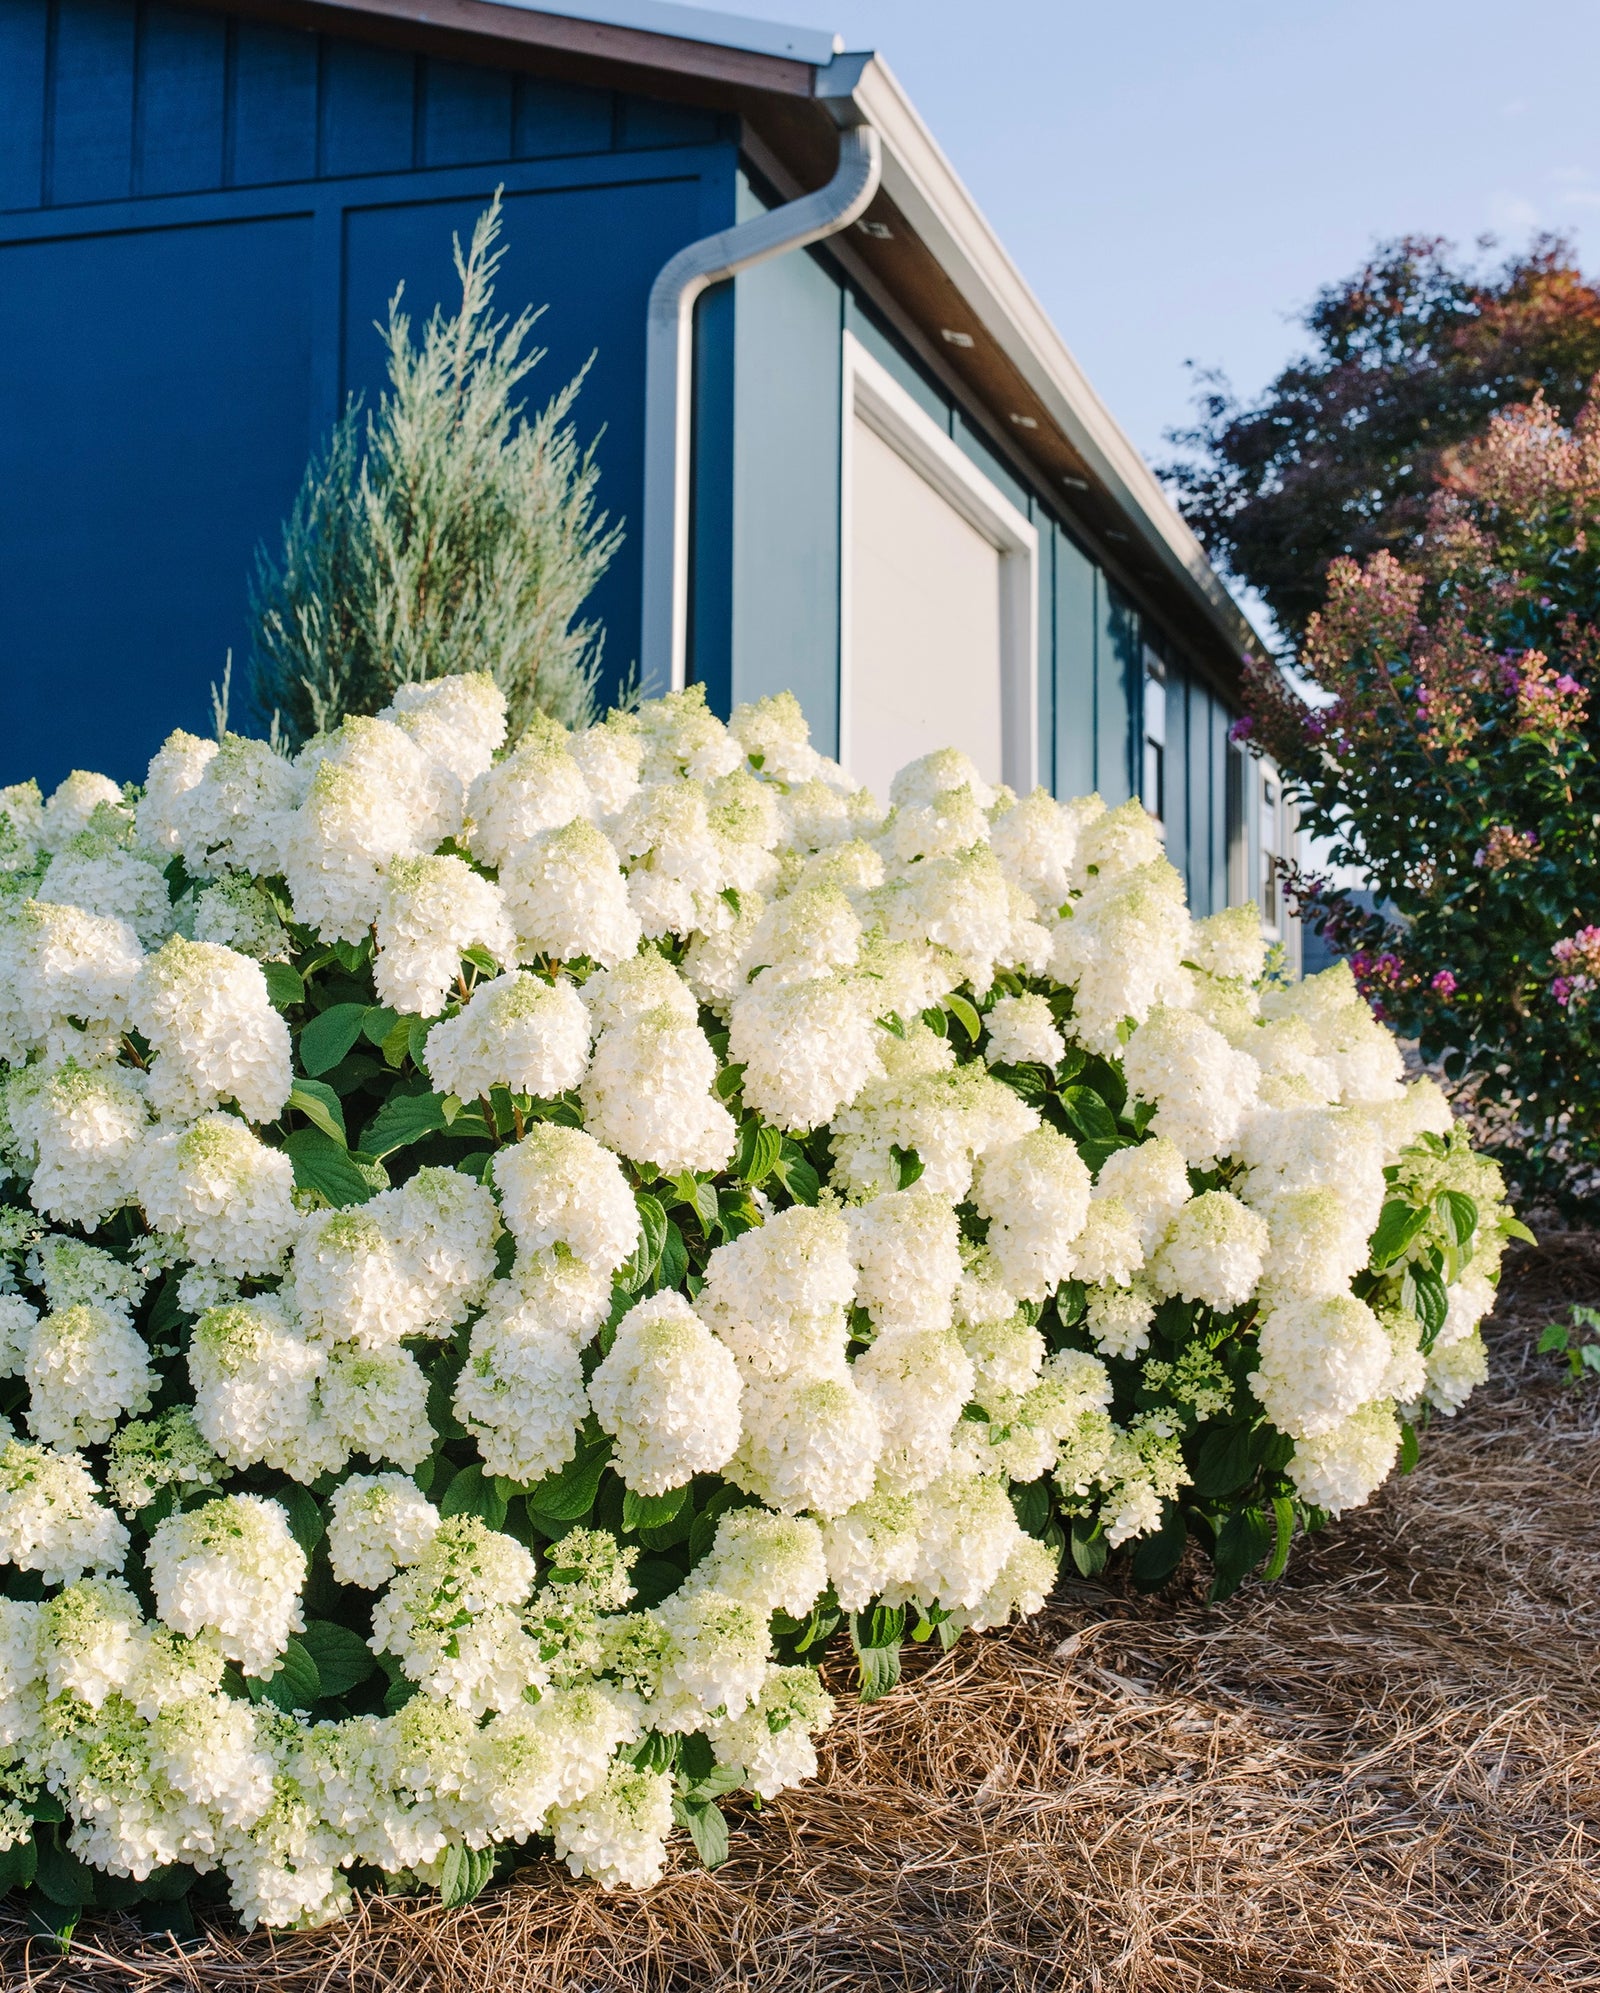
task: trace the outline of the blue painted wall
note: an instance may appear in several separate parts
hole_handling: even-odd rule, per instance
[[[645,300],[656,269],[683,243],[733,218],[737,133],[717,114],[135,0],[0,0],[0,779],[57,779],[75,764],[134,778],[171,726],[206,727],[209,688],[231,646],[241,665],[248,648],[247,581],[256,545],[274,541],[304,464],[349,393],[382,387],[382,351],[373,325],[400,279],[415,318],[450,293],[450,231],[466,232],[497,184],[506,186],[506,256],[498,302],[550,306],[538,330],[549,355],[529,385],[539,400],[596,355],[577,413],[582,435],[601,432],[602,500],[629,535],[591,607],[606,624],[608,665],[620,676],[637,650]]]

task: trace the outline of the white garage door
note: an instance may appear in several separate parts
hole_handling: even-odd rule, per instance
[[[943,746],[959,746],[988,780],[1031,789],[1036,776],[1036,529],[879,361],[845,335],[844,535],[840,752],[847,768],[886,801],[892,776],[908,762]]]
[[[851,698],[849,736],[852,773],[886,799],[891,776],[906,762],[942,746],[960,745],[989,781],[999,782],[1002,771],[1001,553],[927,479],[858,415],[854,421],[851,520]]]

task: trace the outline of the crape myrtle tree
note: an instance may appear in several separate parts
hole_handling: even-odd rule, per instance
[[[1581,273],[1566,242],[1545,236],[1486,275],[1472,267],[1444,240],[1410,237],[1380,245],[1360,271],[1320,292],[1303,318],[1312,348],[1283,369],[1255,403],[1242,402],[1219,373],[1203,374],[1196,422],[1169,439],[1187,453],[1164,474],[1211,556],[1263,599],[1281,631],[1297,640],[1322,600],[1328,564],[1341,555],[1363,560],[1381,549],[1407,559],[1425,534],[1434,479],[1449,450],[1480,430],[1495,410],[1542,392],[1549,407],[1571,421],[1600,362],[1600,293]]]
[[[1403,562],[1385,550],[1332,562],[1324,605],[1310,617],[1298,665],[1329,703],[1307,704],[1270,664],[1247,667],[1248,717],[1238,725],[1253,747],[1274,757],[1298,793],[1304,826],[1369,881],[1380,911],[1368,913],[1351,892],[1302,875],[1290,879],[1302,905],[1348,955],[1359,982],[1392,1022],[1478,1095],[1520,1177],[1570,1207],[1593,1206],[1600,1163],[1600,781],[1592,691],[1600,650],[1600,381],[1566,427],[1544,395],[1494,414],[1482,434],[1446,456],[1415,553]]]
[[[274,557],[261,553],[253,591],[252,694],[260,717],[295,745],[353,715],[376,714],[404,686],[467,670],[487,670],[504,694],[516,728],[540,711],[570,725],[590,720],[603,640],[598,624],[577,620],[580,607],[612,559],[622,535],[597,508],[598,465],[569,420],[586,368],[528,420],[518,391],[545,353],[527,343],[539,313],[494,316],[494,281],[504,254],[499,194],[477,223],[467,253],[454,243],[461,302],[452,317],[435,308],[416,345],[397,288],[383,327],[390,385],[370,414],[353,399],[322,452],[309,464]]]

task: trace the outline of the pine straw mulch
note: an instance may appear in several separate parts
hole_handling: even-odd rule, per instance
[[[23,1935],[11,1905],[0,1913],[0,1985],[103,1993],[667,1993],[855,1993],[855,1989],[1084,1989],[1084,1993],[1209,1993],[1213,1989],[1460,1993],[1600,1988],[1600,1390],[1569,1391],[1530,1333],[1572,1298],[1600,1299],[1600,1239],[1568,1234],[1520,1256],[1494,1336],[1494,1376],[1461,1418],[1432,1428],[1418,1470],[1294,1559],[1286,1580],[1208,1610],[1197,1585],[1163,1601],[1073,1582],[1040,1622],[916,1659],[909,1686],[875,1707],[842,1709],[819,1782],[735,1822],[730,1863],[708,1876],[681,1854],[656,1891],[608,1898],[543,1861],[462,1912],[380,1900],[340,1927],[304,1936],[239,1938],[219,1929],[182,1954],[113,1919],[87,1923],[65,1961]]]

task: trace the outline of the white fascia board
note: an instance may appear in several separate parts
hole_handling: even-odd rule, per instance
[[[883,148],[882,186],[941,265],[983,327],[1027,382],[1064,435],[1133,526],[1146,550],[1182,585],[1233,648],[1266,648],[1213,569],[1202,546],[1138,451],[1108,411],[936,141],[880,56],[842,58],[840,83],[858,111],[880,131]],[[818,77],[819,95],[832,96],[825,71]]]
[[[842,38],[826,31],[754,19],[705,8],[676,4],[676,0],[492,0],[492,4],[552,15],[783,58],[816,66],[826,66],[843,48]]]

